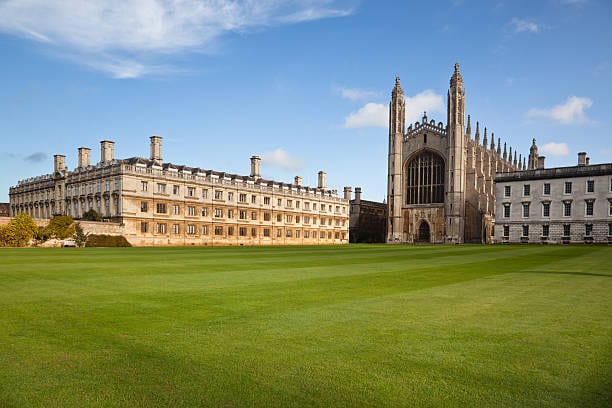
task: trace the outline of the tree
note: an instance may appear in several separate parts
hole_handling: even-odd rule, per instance
[[[101,221],[101,217],[99,215],[94,209],[91,209],[89,210],[83,214],[82,219],[82,220],[91,221]]]
[[[82,247],[86,244],[89,234],[90,233],[85,233],[83,229],[79,223],[75,223],[75,232],[73,236],[75,242],[78,247]]]
[[[65,239],[71,237],[75,232],[74,222],[71,216],[55,216],[50,220],[48,225],[46,228],[47,232],[50,237],[52,236],[58,239]]]
[[[38,233],[38,228],[30,216],[25,213],[21,213],[16,216],[6,225],[0,228],[0,245],[4,246],[17,247],[26,246],[31,239]]]

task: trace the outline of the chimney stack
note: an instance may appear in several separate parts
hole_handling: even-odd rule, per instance
[[[261,178],[260,173],[260,164],[261,160],[259,156],[253,156],[250,158],[251,164],[251,170],[250,177],[252,177],[256,179],[260,179]]]
[[[345,186],[344,189],[344,199],[350,201],[351,199],[352,192],[352,188],[349,186]]]
[[[355,204],[360,204],[361,198],[361,187],[355,187]]]
[[[61,172],[65,171],[66,168],[65,163],[65,156],[63,155],[54,155],[54,172]]]
[[[300,176],[295,176],[294,180],[294,184],[300,186],[302,185],[302,177]]]
[[[537,159],[537,169],[544,169],[545,167],[545,156],[538,156]]]
[[[587,153],[585,152],[579,152],[578,155],[578,166],[585,166],[586,164],[586,157]]]
[[[91,150],[90,148],[83,147],[79,147],[81,148],[78,148],[78,168],[82,168],[90,166],[90,162]]]
[[[161,162],[162,160],[162,137],[160,136],[151,136],[150,139],[150,159],[153,161],[157,161]]]
[[[326,173],[323,171],[319,171],[318,174],[318,188],[321,189],[325,189],[326,187]]]
[[[106,140],[100,141],[101,145],[101,162],[103,163],[112,162],[114,159],[114,142]]]

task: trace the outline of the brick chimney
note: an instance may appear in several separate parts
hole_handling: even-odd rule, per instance
[[[150,139],[150,159],[153,161],[157,161],[161,162],[162,160],[162,137],[160,136],[151,136]]]
[[[103,163],[112,162],[114,159],[114,142],[106,140],[104,140],[100,142],[101,146],[101,162]]]
[[[91,148],[81,147],[79,148],[78,149],[78,167],[81,168],[88,167],[90,164]]]

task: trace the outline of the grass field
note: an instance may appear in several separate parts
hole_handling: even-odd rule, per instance
[[[612,407],[612,247],[576,246],[349,246],[335,247],[0,249],[0,407],[81,407],[90,406],[155,407],[205,406],[220,407],[272,406],[377,407],[381,406],[544,407]]]

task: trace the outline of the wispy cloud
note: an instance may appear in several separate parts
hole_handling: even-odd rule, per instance
[[[444,104],[442,95],[437,94],[430,90],[426,90],[413,96],[405,96],[406,116],[406,124],[419,120],[424,112],[433,113],[440,113],[444,111]],[[344,127],[348,128],[369,127],[384,127],[388,126],[388,109],[387,105],[376,103],[368,103],[356,112],[349,114],[345,119]]]
[[[173,54],[192,51],[204,52],[214,50],[220,37],[230,32],[244,32],[252,28],[295,23],[351,15],[353,8],[338,6],[338,0],[125,0],[99,0],[93,1],[71,0],[7,0],[0,3],[0,31],[21,36],[44,44],[59,55],[68,55],[69,59],[108,73],[118,78],[132,78],[153,73],[173,71],[172,67],[161,66],[155,61]]]
[[[559,143],[552,142],[545,144],[540,147],[540,152],[550,156],[565,156],[569,154],[569,149],[566,143]]]
[[[24,158],[25,161],[32,163],[38,163],[43,161],[47,159],[47,155],[45,153],[41,152],[36,152]]]
[[[536,23],[531,20],[525,19],[513,18],[510,23],[516,33],[525,32],[538,33],[541,27]]]
[[[303,168],[304,164],[303,159],[295,157],[290,156],[286,151],[281,148],[278,148],[270,152],[262,153],[262,163],[269,166],[278,167],[287,170],[299,170]]]
[[[379,96],[379,93],[375,91],[366,90],[355,88],[335,87],[333,90],[343,98],[354,101],[364,100],[373,98]]]
[[[536,118],[540,117],[552,119],[557,122],[563,124],[574,124],[589,123],[593,121],[587,117],[585,110],[591,107],[593,102],[590,98],[573,96],[570,96],[565,103],[544,109],[532,108],[527,112],[527,116],[531,118]]]

